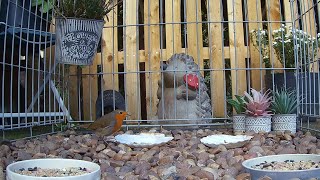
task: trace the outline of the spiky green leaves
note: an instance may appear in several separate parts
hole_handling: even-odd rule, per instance
[[[277,114],[293,114],[296,109],[298,105],[297,103],[297,99],[296,92],[292,90],[287,90],[283,88],[282,88],[279,90],[277,89],[273,92],[274,100],[271,104],[271,108],[274,113]]]
[[[262,91],[258,91],[252,88],[251,89],[251,96],[249,93],[245,92],[244,94],[247,99],[246,103],[245,101],[246,106],[246,110],[245,112],[248,116],[252,116],[256,117],[261,116],[266,116],[271,115],[271,111],[268,111],[269,106],[270,108],[271,101],[271,97],[269,97],[270,92],[268,89],[264,94]]]
[[[235,95],[236,99],[231,99],[233,98],[227,99],[227,102],[234,108],[237,113],[238,114],[242,114],[244,113],[246,109],[245,108],[245,100],[243,96]]]

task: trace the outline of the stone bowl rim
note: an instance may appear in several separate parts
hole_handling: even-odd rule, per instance
[[[81,160],[75,159],[57,158],[39,158],[37,159],[30,159],[28,160],[16,161],[10,164],[6,167],[6,173],[10,172],[11,173],[15,175],[13,176],[17,176],[20,178],[26,178],[41,179],[45,180],[46,179],[57,179],[76,178],[78,179],[85,178],[92,175],[97,173],[101,174],[101,170],[100,165],[97,164],[97,163]],[[81,163],[91,164],[91,165],[96,167],[94,171],[85,174],[74,176],[55,177],[44,177],[32,176],[24,175],[17,173],[13,171],[12,166],[16,166],[17,165],[34,161],[35,162],[48,161],[48,163],[51,161],[60,161],[60,160],[68,162],[75,162],[79,163],[79,168],[81,165]],[[35,165],[38,166],[40,165]],[[63,168],[62,166],[61,168]],[[41,168],[41,165],[40,166]]]
[[[253,167],[246,165],[249,163],[254,160],[265,159],[267,159],[273,157],[290,156],[294,157],[292,158],[299,156],[306,156],[315,157],[319,157],[320,160],[320,155],[314,154],[281,154],[279,155],[275,155],[263,156],[250,159],[246,160],[242,162],[242,166],[246,169],[248,169],[254,171],[267,172],[271,173],[294,172],[301,172],[316,171],[316,170],[320,171],[320,167],[315,169],[297,170],[281,170],[283,171],[275,170],[266,170],[251,168]],[[319,162],[320,164],[320,161]]]

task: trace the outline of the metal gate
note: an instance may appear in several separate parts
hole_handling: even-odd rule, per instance
[[[133,115],[125,121],[124,128],[164,126],[176,127],[187,126],[191,128],[206,126],[222,127],[231,124],[230,118],[234,113],[232,107],[225,101],[237,94],[241,95],[250,88],[261,89],[273,89],[279,86],[296,89],[299,96],[299,114],[302,118],[302,126],[315,129],[317,122],[304,121],[304,116],[311,121],[320,115],[318,82],[319,84],[318,43],[301,42],[295,38],[291,53],[284,48],[276,50],[273,46],[277,41],[275,34],[280,38],[286,38],[285,30],[295,36],[318,39],[319,6],[317,0],[219,0],[215,1],[205,0],[125,0],[116,7],[105,23],[101,41],[93,65],[84,67],[59,64],[54,62],[55,25],[52,10],[43,11],[44,0],[39,5],[32,5],[31,0],[1,0],[0,39],[1,96],[0,130],[5,134],[15,129],[27,128],[31,136],[45,129],[50,133],[62,129],[61,122],[85,122],[92,121],[114,109],[125,109]],[[302,48],[304,53],[299,53],[297,47]],[[41,125],[40,131],[32,131]],[[168,81],[168,73],[172,79]],[[185,80],[192,80],[190,84]]]
[[[44,12],[43,6],[35,6],[31,0],[1,0],[0,19],[0,55],[1,59],[0,64],[1,73],[0,78],[1,89],[0,96],[0,115],[1,119],[0,124],[0,129],[3,133],[3,139],[5,135],[5,130],[12,130],[6,134],[11,138],[15,138],[53,132],[56,128],[51,125],[63,122],[68,115],[68,111],[64,103],[66,99],[64,91],[65,86],[63,78],[64,72],[64,68],[51,60],[51,56],[55,53],[48,48],[54,46],[55,40],[54,34],[50,32],[50,27],[52,12]],[[38,127],[38,133],[33,131],[34,127]],[[11,131],[15,129],[23,129],[19,131]]]
[[[301,126],[304,128],[311,129],[319,132],[319,124],[317,120],[320,115],[320,108],[319,103],[320,97],[319,84],[320,80],[319,67],[319,47],[320,43],[319,38],[320,37],[319,30],[319,1],[312,1],[305,3],[302,1],[294,0],[291,1],[292,9],[293,21],[293,25],[295,28],[295,55],[297,71],[296,70],[297,83],[297,91],[299,99],[299,112],[298,112],[301,117]],[[309,39],[303,43],[301,39]],[[304,34],[300,33],[303,32]]]

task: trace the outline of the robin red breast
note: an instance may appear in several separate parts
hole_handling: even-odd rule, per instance
[[[98,136],[105,136],[112,135],[121,129],[121,127],[125,118],[130,115],[125,111],[121,110],[115,110],[99,118],[88,126],[87,127],[83,126],[81,127],[84,127],[95,132]]]

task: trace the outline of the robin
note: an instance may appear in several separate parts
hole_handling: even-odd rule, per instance
[[[122,123],[123,125],[123,120],[129,115],[126,111],[120,110],[115,110],[99,118],[88,126],[88,125],[81,126],[83,127],[93,131],[98,135],[101,136],[105,136],[112,135],[121,129]]]

